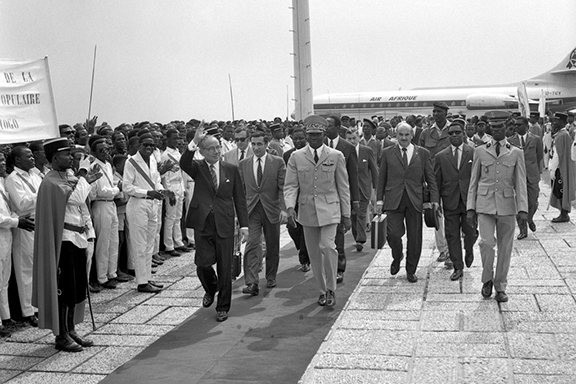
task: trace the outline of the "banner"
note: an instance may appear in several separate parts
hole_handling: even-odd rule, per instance
[[[540,117],[544,117],[546,114],[546,99],[544,91],[544,89],[541,89],[540,91],[540,95],[538,109],[539,114],[540,112]]]
[[[0,144],[4,144],[39,140],[59,137],[59,132],[56,115],[47,57],[32,61],[20,61],[0,59]]]
[[[529,101],[526,88],[526,84],[524,83],[520,83],[517,89],[518,97],[518,104],[521,115],[521,116],[528,117],[530,116],[530,110]]]

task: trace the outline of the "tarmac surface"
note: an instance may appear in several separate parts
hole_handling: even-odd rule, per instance
[[[0,382],[19,383],[114,383],[136,366],[151,366],[164,377],[162,381],[182,374],[173,363],[175,359],[208,373],[198,377],[187,376],[185,382],[255,382],[256,372],[295,366],[293,380],[284,381],[280,378],[269,382],[286,383],[575,383],[576,379],[576,233],[573,223],[553,224],[549,221],[559,213],[553,208],[547,209],[550,187],[542,181],[539,210],[535,218],[537,231],[524,240],[515,240],[508,287],[509,303],[498,303],[493,299],[483,299],[480,294],[481,261],[477,245],[474,265],[465,271],[462,281],[452,282],[442,263],[438,263],[432,230],[425,228],[422,254],[415,284],[407,283],[403,262],[398,276],[389,276],[390,250],[386,245],[371,261],[374,250],[357,259],[369,265],[364,271],[358,269],[359,283],[347,271],[344,284],[337,292],[337,307],[332,311],[316,306],[317,292],[306,288],[306,283],[313,287],[312,274],[296,271],[296,257],[288,236],[282,235],[281,272],[301,280],[294,286],[280,284],[271,291],[261,287],[260,296],[248,297],[238,292],[244,281],[236,281],[230,320],[216,324],[213,308],[200,309],[203,292],[196,278],[191,254],[168,260],[154,278],[168,287],[158,295],[137,293],[133,283],[120,284],[118,289],[92,295],[97,330],[93,332],[88,315],[78,331],[94,340],[96,345],[80,353],[62,353],[54,349],[54,338],[50,331],[26,327],[0,342]],[[279,313],[289,307],[295,303],[293,312],[306,317],[312,327],[297,334],[297,328],[289,328],[278,338],[273,338],[269,328],[277,310],[281,319],[275,329],[281,329],[291,317]],[[283,342],[289,351],[268,365],[250,354],[278,354]],[[306,350],[291,342],[290,336],[314,339],[318,349]],[[218,365],[209,365],[202,356],[212,336],[221,340],[209,349],[209,356],[220,356]],[[175,344],[187,352],[163,357],[167,349],[157,348],[162,342]],[[130,382],[159,382],[149,375],[149,380],[133,377]],[[331,324],[317,323],[315,332],[313,317]],[[344,298],[347,289],[351,294],[348,300]]]

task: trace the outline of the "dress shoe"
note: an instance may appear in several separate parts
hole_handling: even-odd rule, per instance
[[[30,315],[32,316],[23,317],[23,323],[33,327],[38,327],[38,318],[34,315]]]
[[[137,286],[139,287],[137,288],[138,292],[149,293],[157,293],[161,291],[161,289],[153,286],[150,284],[142,284]]]
[[[338,271],[336,277],[336,282],[338,283],[342,283],[343,281],[343,276],[344,272],[342,271]]]
[[[111,279],[105,282],[106,283],[101,284],[102,287],[108,289],[113,289],[117,288],[117,281],[113,279]]]
[[[491,280],[485,283],[484,283],[482,288],[481,293],[484,298],[489,298],[492,294],[493,283]]]
[[[363,249],[363,245],[364,244],[360,243],[357,242],[355,246],[356,246],[356,248],[357,252],[361,252]]]
[[[418,279],[416,275],[414,274],[407,274],[407,278],[408,282],[412,283],[416,283]]]
[[[452,270],[454,267],[453,262],[449,259],[444,262],[444,269],[448,270]]]
[[[466,267],[470,268],[473,263],[474,259],[474,255],[473,252],[466,252],[465,259],[465,263]]]
[[[267,283],[267,288],[272,288],[276,287],[277,284],[275,280],[268,280]]]
[[[95,344],[94,343],[93,341],[87,338],[82,338],[74,331],[70,331],[69,334],[70,338],[75,342],[82,347],[91,347]]]
[[[89,288],[90,292],[94,293],[98,293],[102,291],[103,288],[102,287],[98,282],[94,283],[90,283],[89,285]]]
[[[447,252],[441,252],[437,259],[437,262],[443,262],[449,259],[449,253]]]
[[[242,289],[242,293],[247,294],[254,296],[257,296],[259,293],[259,288],[257,284],[249,283],[247,286]]]
[[[149,281],[148,283],[154,287],[161,289],[165,287],[164,286],[163,284],[160,284],[154,281]]]
[[[160,264],[158,263],[154,260],[152,260],[151,264],[152,268],[157,268]]]
[[[22,325],[11,319],[12,318],[8,319],[2,320],[2,326],[6,329],[13,329],[18,328]]]
[[[498,291],[495,296],[495,300],[498,302],[506,302],[508,301],[508,297],[506,293],[503,291]]]
[[[11,336],[12,333],[10,328],[6,328],[2,327],[4,328],[0,328],[0,338],[8,337]]]
[[[152,260],[152,262],[157,264],[159,265],[163,265],[165,261],[165,259],[160,257],[159,255],[153,255]]]
[[[153,259],[157,260],[158,261],[166,261],[166,258],[163,256],[159,254],[161,253],[157,253],[153,255]]]
[[[121,271],[117,271],[117,275],[116,280],[119,282],[126,282],[134,280],[134,277]]]
[[[175,250],[185,253],[187,253],[191,251],[192,249],[188,247],[184,246],[178,246],[180,247],[176,247]]]
[[[336,303],[335,297],[335,293],[333,291],[329,290],[328,289],[326,296],[326,306],[331,307],[333,307]]]
[[[552,219],[552,223],[560,223],[569,222],[570,220],[570,219],[569,215],[562,215],[561,213],[561,215],[557,217]]]
[[[463,275],[463,270],[461,269],[455,269],[453,273],[451,274],[450,279],[453,281],[459,280]]]
[[[206,308],[210,307],[213,304],[214,300],[214,295],[211,295],[207,293],[205,293],[205,294],[202,301],[202,306]]]
[[[303,272],[307,272],[310,271],[310,265],[309,263],[305,263],[301,265],[301,269]]]
[[[319,297],[318,301],[318,305],[323,306],[325,306],[327,301],[327,295],[325,294],[321,294]]]
[[[536,226],[534,222],[533,221],[529,221],[531,222],[528,222],[528,226],[531,231],[534,232],[536,231]]]
[[[217,322],[222,322],[227,320],[228,319],[228,315],[226,311],[217,311],[217,315],[216,318]]]
[[[520,232],[517,237],[517,240],[521,240],[527,238],[527,233],[525,232]]]
[[[127,269],[126,271],[126,275],[127,274],[131,276],[135,277],[135,270],[133,269]]]
[[[62,335],[56,336],[55,341],[55,345],[56,349],[61,351],[68,352],[79,352],[83,351],[83,348],[73,340],[72,339],[68,334],[64,334],[66,335]]]
[[[179,257],[183,254],[182,253],[176,250],[170,250],[172,251],[167,251],[166,254],[170,255],[172,257]]]
[[[394,259],[392,263],[391,262],[390,271],[391,275],[395,275],[399,272],[400,268],[400,264],[404,256],[405,255],[401,255],[401,256],[398,260]]]

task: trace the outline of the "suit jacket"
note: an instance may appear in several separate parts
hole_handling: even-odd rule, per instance
[[[524,157],[526,170],[526,174],[528,183],[535,184],[539,183],[542,170],[543,148],[542,141],[540,137],[527,131],[524,149],[522,147],[520,137],[517,133],[511,137],[507,139],[511,144],[516,146],[524,151]]]
[[[266,162],[263,170],[261,186],[257,186],[257,181],[254,176],[253,168],[254,156],[248,158],[241,161],[239,165],[239,171],[245,189],[248,213],[249,217],[259,201],[261,203],[268,219],[272,223],[278,223],[281,210],[286,211],[283,192],[286,169],[283,159],[277,156],[266,154]]]
[[[423,182],[427,182],[430,193],[430,198],[431,202],[439,202],[439,196],[432,164],[430,154],[426,149],[418,146],[414,146],[414,152],[409,164],[405,169],[403,165],[400,145],[396,144],[397,145],[384,149],[379,170],[379,179],[377,191],[377,201],[384,201],[383,210],[396,210],[399,206],[405,189],[411,202],[417,211],[421,212],[423,208]]]
[[[346,168],[348,175],[348,185],[349,183],[351,202],[359,201],[358,174],[358,161],[356,152],[354,146],[344,139],[340,138],[337,145],[336,145],[335,149],[339,151],[344,155],[346,164]],[[327,144],[329,139],[326,136],[325,140],[325,144]]]
[[[528,212],[526,181],[526,172],[523,152],[519,149],[506,142],[501,148],[499,156],[496,155],[495,142],[493,141],[475,149],[467,201],[467,210],[473,210],[478,213],[504,215],[516,215],[519,211]]]
[[[378,180],[378,169],[376,165],[375,155],[373,151],[369,146],[359,145],[358,155],[358,178],[360,199],[366,201],[370,200],[372,193],[372,188],[376,189]]]
[[[293,152],[296,151],[296,148],[291,148],[291,149],[285,152],[284,152],[282,156],[285,163],[286,164],[287,164],[290,157]]]
[[[236,148],[234,148],[222,155],[222,161],[238,166],[239,161],[238,161],[240,154],[240,149]],[[244,159],[245,159],[253,155],[252,145],[248,145],[247,149],[245,150]]]
[[[387,148],[388,147],[396,145],[397,144],[388,137],[387,137],[380,141],[380,150],[378,154],[377,155],[377,165],[379,166],[381,161],[383,150]]]
[[[374,137],[376,136],[371,136],[370,140],[367,141],[363,138],[360,142],[361,145],[367,146],[371,148],[374,154],[376,159],[378,158],[382,149],[380,141],[379,141]]]
[[[237,166],[220,161],[220,181],[217,191],[213,185],[210,171],[205,160],[193,160],[195,151],[186,150],[180,159],[180,168],[195,180],[195,190],[190,204],[186,222],[186,226],[203,232],[208,214],[213,210],[217,231],[219,237],[225,238],[234,237],[235,222],[233,218],[238,217],[240,227],[248,227],[248,217],[246,205],[246,200],[242,183]],[[197,258],[202,255],[196,254]]]
[[[284,190],[285,203],[287,208],[295,208],[298,202],[298,220],[302,226],[317,227],[340,223],[342,216],[350,218],[350,191],[344,156],[341,152],[324,145],[319,150],[319,161],[315,164],[309,145],[292,153],[287,166]]]
[[[466,207],[469,186],[470,182],[473,159],[474,149],[463,142],[459,169],[456,168],[456,162],[452,150],[452,146],[447,147],[436,155],[435,166],[435,172],[437,184],[444,209],[453,211],[457,210],[461,198]]]

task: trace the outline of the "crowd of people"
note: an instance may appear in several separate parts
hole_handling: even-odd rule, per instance
[[[481,296],[489,298],[495,289],[497,301],[507,301],[506,288],[515,224],[519,227],[518,241],[537,229],[533,218],[538,206],[539,182],[543,170],[548,168],[553,185],[549,204],[561,212],[552,222],[569,222],[572,201],[576,199],[574,153],[575,116],[562,113],[525,117],[498,111],[470,117],[449,113],[447,104],[435,102],[431,116],[396,116],[388,120],[380,116],[359,120],[346,116],[309,116],[302,121],[204,121],[122,124],[115,128],[94,118],[81,124],[60,126],[60,138],[1,146],[0,151],[0,311],[4,336],[24,324],[53,330],[57,349],[74,353],[94,344],[75,332],[75,325],[83,320],[85,295],[116,288],[119,283],[135,280],[138,291],[148,295],[162,291],[163,285],[152,278],[158,269],[171,258],[193,250],[197,273],[205,293],[201,304],[208,308],[216,301],[216,321],[226,321],[231,305],[234,260],[240,239],[247,242],[243,258],[244,281],[243,294],[259,296],[263,259],[265,287],[272,290],[277,284],[281,224],[286,226],[296,248],[302,273],[312,271],[320,294],[317,304],[330,307],[336,305],[336,290],[346,271],[345,233],[351,228],[356,251],[362,252],[373,216],[385,211],[388,243],[392,252],[391,275],[397,275],[404,256],[407,282],[415,283],[422,246],[423,215],[427,225],[435,227],[438,260],[451,272],[450,280],[459,280],[474,261],[473,247],[478,238],[483,267]],[[7,290],[12,272],[18,293],[19,321],[12,319]],[[405,256],[401,239],[406,233],[407,247]],[[495,248],[499,254],[494,268]]]

